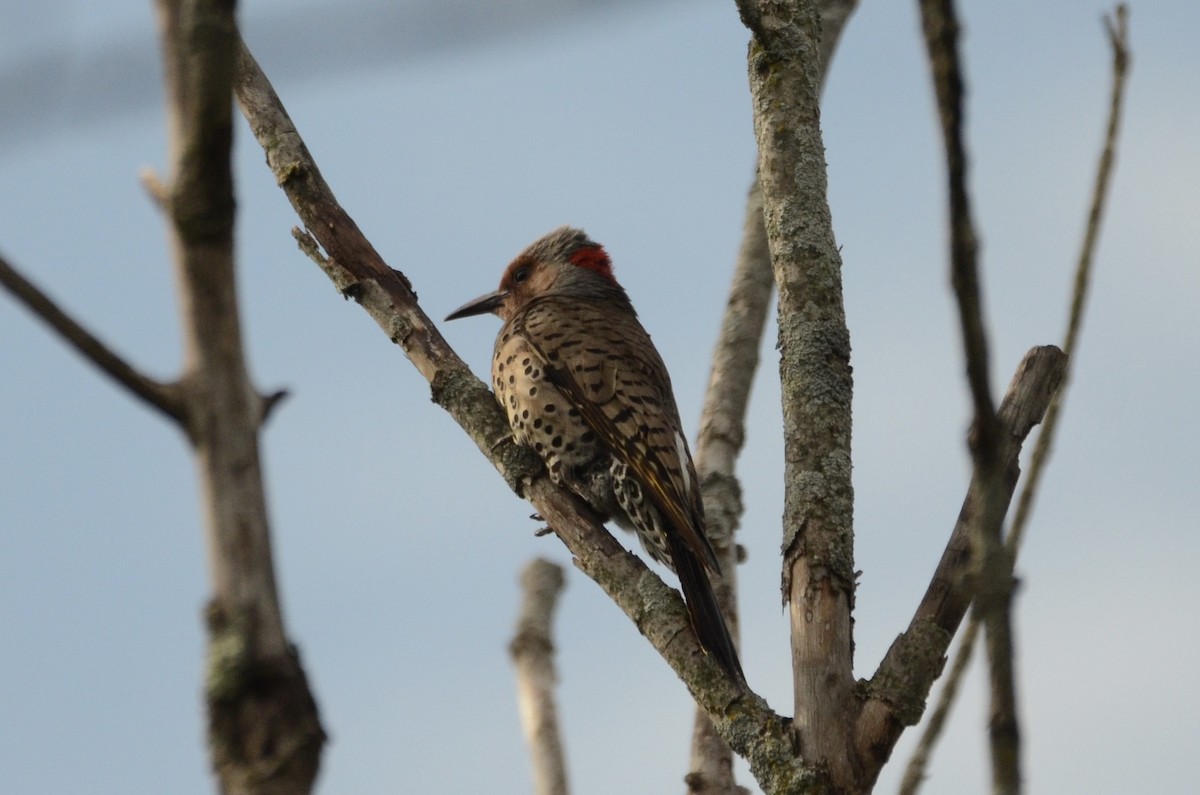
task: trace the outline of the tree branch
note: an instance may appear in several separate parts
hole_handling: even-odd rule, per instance
[[[749,54],[749,75],[764,202],[764,218],[779,295],[779,341],[785,448],[785,481],[783,591],[790,608],[796,733],[803,753],[827,766],[834,786],[851,792],[858,778],[849,743],[854,706],[850,612],[854,596],[853,505],[850,459],[852,378],[849,362],[850,346],[843,304],[840,257],[833,234],[826,193],[827,181],[819,121],[819,20],[814,2],[742,2],[738,9],[753,34]]]
[[[1009,553],[1015,561],[1057,430],[1057,421],[1070,384],[1071,366],[1085,307],[1095,247],[1111,182],[1130,56],[1128,45],[1128,13],[1125,4],[1116,6],[1114,18],[1106,17],[1105,22],[1113,52],[1112,65],[1113,76],[1104,147],[1099,161],[1085,235],[1076,268],[1071,304],[1063,349],[1068,359],[1061,385],[1052,398],[1031,456],[1029,472],[1021,491],[1006,542]],[[918,789],[932,751],[940,736],[946,717],[958,691],[959,682],[970,659],[980,624],[973,614],[965,630],[939,698],[906,769],[900,792],[904,795],[913,795]]]
[[[731,632],[738,638],[736,596],[738,550],[734,538],[743,511],[735,465],[745,438],[745,417],[751,386],[759,364],[759,353],[774,284],[767,235],[763,220],[761,186],[756,172],[747,200],[742,242],[713,359],[696,448],[696,467],[701,479],[708,530],[724,576],[715,589]],[[734,781],[731,752],[715,732],[703,711],[696,709],[689,772],[685,779],[690,793],[710,795],[744,792]],[[822,33],[819,51],[822,89],[843,28],[857,5],[857,0],[819,0]]]
[[[762,213],[761,189],[756,178],[748,195],[742,242],[713,359],[696,446],[695,462],[702,489],[707,530],[723,574],[713,585],[730,631],[736,641],[739,636],[736,596],[739,556],[735,536],[743,511],[740,484],[735,473],[735,463],[745,441],[745,414],[759,358],[758,352],[770,304],[773,280]],[[731,752],[715,731],[705,712],[697,707],[694,723],[689,768],[685,781],[689,792],[698,795],[722,795],[739,792],[734,779]]]
[[[309,232],[297,232],[305,251],[318,263],[342,295],[355,298],[430,383],[433,400],[454,418],[517,493],[530,501],[572,553],[579,568],[600,585],[646,636],[713,720],[725,741],[750,762],[752,772],[767,792],[806,792],[821,779],[795,755],[786,721],[773,713],[762,699],[733,681],[700,646],[691,628],[682,599],[611,536],[580,501],[552,484],[535,452],[514,444],[507,423],[487,386],[475,378],[418,305],[407,279],[385,263],[336,201],[262,71],[243,45],[239,57],[235,93],[274,174]]]
[[[238,314],[233,251],[234,196],[230,155],[232,143],[232,78],[238,37],[232,0],[157,0],[168,101],[168,146],[172,165],[170,184],[163,193],[181,298],[186,357],[184,380],[188,427],[199,464],[214,595],[207,612],[209,644],[206,690],[211,758],[223,793],[229,795],[309,792],[315,779],[324,737],[313,698],[295,649],[286,637],[275,579],[257,433],[271,401],[255,393],[246,370]]]
[[[953,0],[919,0],[920,8],[946,153],[949,212],[951,279],[958,303],[965,352],[968,381],[974,405],[973,450],[983,460],[988,460],[996,432],[988,369],[988,348],[984,324],[977,266],[977,245],[967,188],[967,158],[963,136],[963,83],[957,50],[958,24]]]
[[[971,657],[971,651],[977,639],[980,624],[973,614],[960,639],[959,645],[939,695],[938,702],[930,715],[923,733],[904,773],[899,789],[899,795],[915,795],[923,781],[929,758],[946,721]]]
[[[181,429],[188,431],[179,384],[158,382],[142,374],[61,309],[53,300],[14,268],[7,260],[0,256],[0,283],[65,341],[117,383],[124,387],[136,397],[178,424]]]
[[[530,562],[522,572],[520,580],[524,594],[516,633],[509,647],[516,671],[519,710],[523,728],[532,755],[535,795],[568,795],[566,762],[560,737],[554,691],[557,680],[554,663],[552,621],[558,597],[564,586],[564,575],[560,567],[544,559],[539,558]]]
[[[1001,483],[1000,462],[996,454],[1000,430],[991,399],[987,349],[977,265],[977,248],[966,184],[967,161],[963,132],[963,84],[957,50],[958,26],[953,0],[920,0],[922,19],[943,134],[947,162],[949,195],[951,280],[956,295],[966,356],[966,369],[975,412],[969,444],[982,480],[982,519],[976,525],[972,574],[976,580],[975,607],[986,627],[991,689],[991,715],[989,723],[994,792],[1007,794],[1020,792],[1020,749],[1011,630],[1012,560],[1001,541],[1001,525],[1011,490]]]
[[[1019,475],[1019,454],[1024,439],[1043,416],[1067,366],[1065,354],[1053,345],[1031,349],[1020,363],[998,412],[1000,432],[994,450],[1000,461],[1000,516],[984,511],[993,485],[977,464],[959,517],[929,586],[906,631],[894,641],[873,677],[865,686],[866,698],[855,733],[856,750],[873,782],[903,729],[919,720],[933,682],[941,672],[946,651],[971,602],[976,586],[969,575],[973,564],[972,543],[982,524],[1001,522]]]

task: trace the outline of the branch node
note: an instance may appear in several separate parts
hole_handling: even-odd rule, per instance
[[[143,188],[151,200],[160,210],[167,211],[170,206],[170,188],[161,179],[158,174],[153,168],[147,166],[139,169],[138,178]]]

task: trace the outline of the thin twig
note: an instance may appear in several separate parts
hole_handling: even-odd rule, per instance
[[[915,795],[924,780],[925,771],[936,740],[945,724],[971,657],[971,653],[978,635],[980,624],[976,617],[972,615],[963,631],[956,653],[939,695],[938,703],[930,714],[919,742],[907,766],[899,788],[899,795]]]
[[[1032,509],[1038,486],[1056,434],[1059,415],[1070,383],[1071,367],[1084,312],[1095,249],[1111,183],[1128,69],[1131,59],[1128,47],[1128,14],[1126,6],[1122,4],[1115,9],[1115,19],[1106,17],[1105,22],[1113,52],[1113,78],[1104,147],[1099,162],[1087,226],[1076,269],[1071,304],[1063,349],[1069,359],[1062,384],[1051,401],[1031,455],[1028,474],[1020,494],[1005,544],[1015,562]],[[900,790],[901,795],[915,795],[959,688],[959,684],[970,660],[979,626],[978,618],[972,615],[964,632],[938,699],[906,770]]]
[[[974,405],[974,446],[976,455],[986,461],[996,433],[988,363],[988,346],[984,325],[977,264],[977,240],[972,219],[967,183],[968,162],[963,133],[964,87],[957,49],[959,29],[953,0],[920,0],[921,15],[937,101],[946,157],[950,225],[951,278],[958,304],[968,380]]]
[[[160,382],[145,376],[86,329],[63,310],[47,295],[15,269],[6,259],[0,256],[0,283],[10,291],[14,297],[48,325],[58,335],[103,372],[138,398],[173,421],[186,433],[188,429],[179,384]]]
[[[1111,184],[1129,65],[1131,60],[1128,44],[1128,9],[1123,3],[1115,8],[1114,18],[1106,17],[1105,23],[1112,48],[1113,78],[1104,147],[1098,165],[1086,230],[1074,276],[1072,299],[1063,348],[1069,359],[1073,361],[1088,295],[1095,249]],[[1068,365],[1063,385],[1050,405],[1045,421],[1032,453],[1029,476],[1020,496],[1007,542],[1014,551],[1020,546],[1040,481],[1043,466],[1050,453],[1057,428],[1058,417],[1070,383],[1071,369]]]

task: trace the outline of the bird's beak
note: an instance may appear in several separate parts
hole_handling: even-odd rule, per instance
[[[491,312],[495,313],[509,293],[507,290],[497,290],[470,301],[449,314],[445,319],[448,321]]]

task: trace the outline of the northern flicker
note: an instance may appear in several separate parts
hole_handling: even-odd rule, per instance
[[[636,533],[646,551],[678,575],[694,629],[703,647],[731,674],[743,678],[736,650],[719,609],[708,575],[719,575],[719,566],[707,537],[698,480],[681,424],[668,373],[623,288],[615,281],[608,253],[579,230],[563,226],[532,244],[507,267],[498,290],[470,302],[448,315],[447,320],[491,312],[505,321],[496,340],[491,374],[496,398],[506,412],[516,440],[532,447],[544,460],[552,479],[581,497],[597,513]]]

